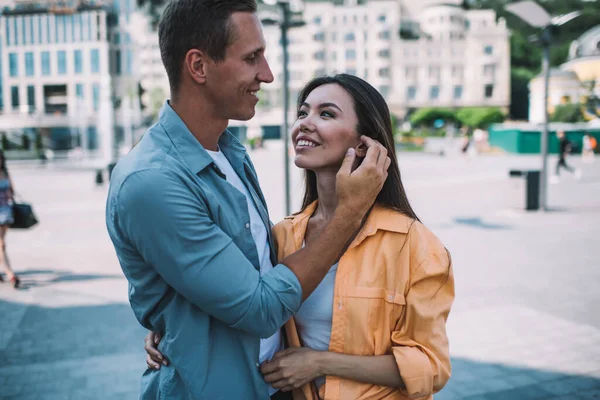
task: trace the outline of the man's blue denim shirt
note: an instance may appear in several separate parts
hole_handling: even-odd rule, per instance
[[[274,268],[261,277],[258,254],[249,226],[250,220],[246,197],[228,183],[211,158],[167,102],[162,109],[158,123],[149,129],[135,148],[119,162],[112,174],[106,209],[107,226],[121,266],[129,283],[129,301],[138,320],[145,328],[164,334],[158,348],[171,362],[158,371],[147,369],[142,378],[142,399],[269,399],[268,388],[258,367],[260,338],[271,337],[298,309],[301,302],[301,287],[294,273],[283,264],[276,265],[275,254],[270,236]],[[269,232],[270,223],[265,203],[254,168],[243,146],[232,134],[226,131],[221,136],[219,146],[251,194]]]

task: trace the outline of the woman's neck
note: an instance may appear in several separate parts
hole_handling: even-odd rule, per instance
[[[332,218],[337,206],[336,179],[337,171],[320,171],[315,172],[317,185],[318,204],[317,208],[313,216],[324,222],[328,222]]]

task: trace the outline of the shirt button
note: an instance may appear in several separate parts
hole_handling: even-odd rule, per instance
[[[394,296],[393,295],[389,295],[388,298],[391,302],[392,301],[394,300]]]
[[[245,226],[246,229],[249,229],[250,228],[250,224],[248,223],[246,223]]]

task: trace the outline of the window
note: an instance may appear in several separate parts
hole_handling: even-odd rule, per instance
[[[115,34],[114,32],[113,40],[114,44],[120,44],[121,40],[120,39],[120,33],[116,32]]]
[[[390,38],[390,33],[387,29],[386,31],[383,31],[378,34],[378,37],[383,40],[389,40]]]
[[[411,86],[407,87],[407,99],[410,100],[414,100],[416,97],[416,92],[417,94],[416,87],[414,86]]]
[[[387,15],[383,14],[381,15],[377,18],[378,22],[385,23],[386,21],[386,16]]]
[[[496,67],[494,64],[488,64],[484,66],[483,76],[490,77],[494,78],[495,77]]]
[[[332,32],[331,37],[331,39],[334,43],[337,39],[337,34],[336,32]]]
[[[122,65],[121,52],[120,50],[116,50],[115,53],[115,71],[116,75],[121,75],[122,73]]]
[[[326,73],[325,69],[322,68],[317,70],[316,69],[315,76],[316,77],[324,76]]]
[[[380,50],[378,54],[380,58],[390,58],[390,51],[387,49],[383,49],[385,50]]]
[[[356,76],[357,74],[357,72],[355,68],[348,68],[347,70],[346,68],[346,73],[350,75]]]
[[[7,19],[5,21],[5,26],[6,34],[5,32],[6,42],[9,47],[11,44],[11,27],[9,23],[9,21],[11,20]]]
[[[316,25],[320,25],[322,21],[321,19],[322,18],[318,16],[314,18],[313,23]]]
[[[462,86],[454,86],[453,93],[453,97],[455,100],[459,100],[462,98],[463,88]]]
[[[42,69],[42,75],[47,76],[51,75],[50,60],[50,52],[46,51],[45,51],[41,53]]]
[[[430,96],[429,96],[431,100],[436,100],[440,97],[439,96],[440,89],[438,85],[430,87]]]
[[[438,66],[429,66],[429,78],[433,80],[439,80],[440,78],[440,67]]]
[[[333,61],[336,61],[337,59],[337,54],[336,52],[332,52],[330,55],[330,59]]]
[[[364,31],[364,41],[367,42],[368,40],[368,31]]]
[[[344,37],[344,41],[347,42],[353,42],[355,41],[355,37],[354,33],[347,33]]]
[[[26,52],[25,55],[25,64],[26,76],[30,77],[35,75],[34,66],[34,56],[33,52]]]
[[[465,20],[464,24],[465,28],[465,30],[469,30],[470,26],[470,22],[469,20]]]
[[[35,111],[35,88],[33,85],[29,85],[28,87],[27,85],[27,102],[29,110],[29,112],[31,112]]]
[[[18,55],[15,53],[10,53],[9,56],[9,62],[10,76],[13,77],[17,77],[18,75]]]
[[[100,72],[99,59],[99,50],[97,49],[92,49],[90,54],[91,56],[91,72],[94,73],[98,73]]]
[[[317,60],[321,60],[321,61],[325,59],[325,52],[323,51],[319,51],[314,54],[314,59]]]
[[[484,53],[487,55],[492,55],[493,53],[493,46],[489,45],[488,45],[484,47]]]
[[[382,77],[388,77],[390,76],[390,72],[389,68],[380,68],[379,71],[379,76]]]
[[[349,60],[355,60],[356,58],[356,51],[353,49],[347,49],[346,52],[346,59]]]
[[[416,79],[417,75],[417,69],[416,67],[412,67],[408,66],[406,67],[405,68],[405,78],[408,79]]]
[[[99,108],[99,102],[100,88],[98,84],[94,84],[92,88],[93,90],[93,106],[94,110],[98,110]]]
[[[84,88],[83,84],[76,84],[76,97],[80,99],[83,99],[84,97]]]
[[[133,50],[129,49],[128,49],[126,53],[127,58],[126,59],[126,73],[128,74],[132,74],[133,72]]]
[[[11,104],[13,109],[18,109],[20,105],[19,92],[19,87],[17,86],[12,86],[11,89]]]
[[[67,72],[66,51],[58,51],[57,53],[58,67],[58,73],[62,75],[66,74]]]
[[[76,74],[81,74],[83,71],[83,66],[82,51],[80,50],[75,50],[74,53],[74,70]]]
[[[462,78],[463,76],[463,68],[460,66],[458,66],[454,65],[456,66],[452,66],[452,77],[455,78]]]
[[[325,39],[325,34],[322,32],[320,32],[314,35],[314,40],[318,42],[323,42]]]
[[[486,99],[492,98],[493,96],[494,89],[494,85],[492,84],[486,84],[484,88],[484,94]]]

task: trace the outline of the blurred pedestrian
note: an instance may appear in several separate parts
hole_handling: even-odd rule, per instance
[[[20,280],[14,273],[12,269],[7,255],[5,238],[8,229],[13,222],[14,187],[6,166],[6,162],[4,152],[0,149],[0,263],[6,272],[8,278],[14,288],[18,288],[20,284]],[[0,281],[4,281],[1,275],[0,276]]]
[[[572,142],[567,139],[564,131],[557,131],[556,135],[559,140],[559,158],[556,167],[556,173],[550,183],[558,183],[559,180],[560,170],[562,168],[574,174],[576,179],[579,179],[581,176],[581,171],[568,165],[566,161],[568,155],[572,149]]]
[[[597,145],[597,141],[593,136],[588,133],[586,133],[583,138],[582,155],[582,161],[585,163],[593,163],[595,157],[594,152]]]

